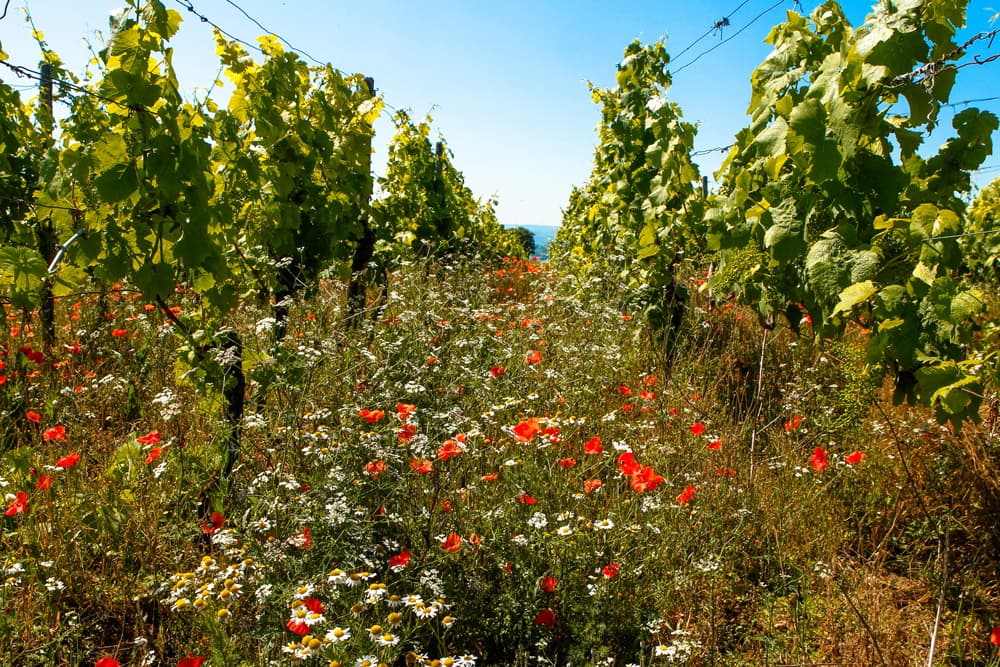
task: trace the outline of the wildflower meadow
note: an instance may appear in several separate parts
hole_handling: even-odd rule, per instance
[[[996,529],[995,420],[954,432],[920,409],[893,407],[849,340],[825,350],[788,331],[767,334],[740,308],[697,301],[684,324],[681,347],[668,360],[643,321],[618,308],[610,286],[582,283],[535,262],[443,266],[430,282],[420,266],[395,273],[386,301],[357,331],[342,329],[343,290],[333,283],[292,304],[288,336],[275,345],[268,309],[243,309],[235,318],[248,364],[248,408],[241,425],[244,447],[229,479],[219,478],[226,436],[218,399],[191,389],[190,372],[179,365],[170,323],[127,288],[59,303],[60,344],[42,355],[35,327],[15,313],[5,323],[3,371],[5,517],[0,660],[5,664],[197,665],[772,664],[792,663],[909,664],[934,649],[940,664],[996,664]]]
[[[963,60],[971,47],[992,49],[997,30],[964,37],[965,1],[880,2],[859,27],[831,0],[806,17],[797,4],[766,38],[774,50],[753,74],[750,124],[735,136],[712,192],[692,161],[696,128],[668,98],[671,62],[664,44],[628,44],[611,88],[590,87],[601,114],[591,176],[571,194],[546,262],[531,259],[530,235],[501,226],[494,199],[475,198],[431,122],[395,108],[385,176],[372,174],[374,124],[388,109],[370,77],[319,65],[271,33],[252,43],[232,37],[188,2],[176,2],[214,29],[220,84],[191,98],[181,94],[171,44],[186,17],[159,0],[126,0],[84,72],[70,72],[26,16],[45,61],[38,70],[0,55],[0,70],[31,82],[0,84],[0,667],[414,667],[1000,666],[1000,270],[1000,182],[974,192],[972,176],[992,153],[997,115],[948,98],[957,70],[997,59]],[[932,131],[952,132],[936,152],[922,145]],[[950,128],[939,128],[939,112],[956,107]]]

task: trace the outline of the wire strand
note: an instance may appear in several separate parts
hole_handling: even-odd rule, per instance
[[[708,36],[717,30],[721,30],[724,22],[727,26],[730,19],[751,0],[743,0],[736,8],[732,10],[721,19],[717,21],[703,34],[673,57],[673,59],[678,59],[684,54]]]
[[[38,81],[50,81],[59,87],[61,92],[68,90],[81,95],[85,95],[109,104],[113,104],[124,109],[152,114],[153,113],[141,105],[132,105],[107,97],[67,80],[50,77],[43,77],[40,71],[21,65],[17,65],[5,60],[0,60],[1,65],[11,70],[19,77],[32,79]]]
[[[282,36],[266,27],[239,5],[231,0],[226,0],[227,3],[233,7],[254,24],[268,35],[276,37],[292,51],[302,55],[316,64],[322,67],[329,65],[329,63],[325,63],[320,61],[305,51],[295,47],[286,39]],[[343,76],[347,76],[343,71],[337,70]]]
[[[292,45],[286,38],[270,29],[233,0],[224,0],[231,6],[241,13],[244,17],[250,21],[259,29],[269,36],[273,36],[282,42],[289,50],[302,56],[320,67],[329,67],[343,77],[350,76],[347,72],[334,66],[330,63],[321,61],[307,52]],[[196,9],[192,0],[174,0],[174,2],[196,16],[201,22],[209,25],[231,40],[263,55],[263,51],[260,46],[238,37],[234,34],[226,30]],[[382,101],[385,108],[395,112],[399,110],[391,104],[383,97]]]
[[[728,150],[735,144],[730,144],[713,148],[696,151],[689,153],[691,157],[707,155],[712,153],[729,151]]]
[[[786,2],[788,0],[779,0],[772,5],[758,14],[745,25],[729,37],[721,41],[717,44],[701,52],[693,59],[671,73],[675,75],[694,64],[704,56],[719,48],[739,35],[750,27],[761,18]]]
[[[206,16],[197,11],[191,0],[174,0],[175,3],[185,8],[191,13],[195,15],[201,22],[209,25],[231,40],[259,53],[263,53],[262,49],[257,45],[244,40],[225,30],[220,26],[212,21]]]
[[[966,106],[970,105],[984,102],[988,102],[1000,100],[1000,96],[995,96],[993,97],[981,98],[957,101],[958,102],[949,103],[944,106],[946,106],[954,108],[960,106]]]

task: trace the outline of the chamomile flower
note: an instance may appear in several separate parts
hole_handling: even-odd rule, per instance
[[[557,528],[556,534],[560,536],[568,536],[573,533],[573,529],[568,525],[564,525]]]
[[[411,608],[423,603],[422,596],[415,594],[410,594],[412,595],[405,596],[402,601],[406,606]]]
[[[326,633],[325,638],[328,641],[333,643],[347,641],[352,637],[350,628],[345,628],[337,626]]]
[[[416,616],[421,619],[428,619],[433,618],[436,616],[438,609],[433,605],[428,605],[422,602],[412,607],[412,609]]]
[[[308,584],[298,587],[293,595],[293,599],[305,599],[313,594],[314,588],[311,584]]]
[[[385,632],[380,636],[374,640],[381,646],[394,646],[399,643],[400,637],[390,632]]]

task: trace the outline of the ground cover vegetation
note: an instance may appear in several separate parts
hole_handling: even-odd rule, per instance
[[[929,159],[915,152],[948,97],[965,5],[953,2],[883,3],[861,29],[849,26],[835,2],[773,28],[774,52],[754,75],[750,127],[738,135],[717,193],[702,194],[691,158],[695,129],[667,99],[669,57],[661,44],[627,46],[615,89],[593,91],[603,115],[592,178],[572,196],[550,263],[529,262],[520,236],[502,231],[490,201],[476,200],[429,127],[400,111],[386,175],[375,183],[370,166],[372,123],[382,104],[365,78],[307,65],[268,37],[259,62],[219,35],[219,56],[236,92],[225,106],[180,98],[168,43],[181,17],[158,2],[134,2],[117,18],[92,74],[72,75],[48,49],[48,75],[73,113],[57,122],[50,106],[0,84],[2,325],[0,332],[0,481],[5,497],[0,548],[0,665],[654,665],[915,664],[1000,665],[1000,506],[996,338],[996,186],[965,206],[970,173],[990,152],[994,116],[974,109],[955,116],[955,138]]]

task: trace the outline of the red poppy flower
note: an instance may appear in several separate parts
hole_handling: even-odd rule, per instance
[[[499,477],[499,473],[490,473],[481,477],[481,481],[487,482],[494,481]]]
[[[429,359],[428,357],[427,364],[430,366],[435,365],[438,361],[438,359],[434,357],[430,357]]]
[[[1000,646],[1000,626],[995,626],[992,630],[990,637],[990,644]]]
[[[41,490],[47,489],[51,487],[53,480],[52,476],[48,475],[42,475],[39,479],[36,485],[36,489]]]
[[[440,460],[445,461],[451,458],[459,456],[464,450],[454,440],[448,439],[437,449],[437,458]]]
[[[533,505],[537,504],[537,500],[526,493],[522,493],[518,499],[521,504],[529,505]]]
[[[397,417],[401,422],[406,422],[416,409],[415,405],[398,402],[395,407],[397,412]]]
[[[324,606],[320,600],[314,597],[308,597],[302,600],[303,605],[310,611],[318,614],[322,614],[324,610]]]
[[[626,396],[631,395],[632,391],[630,388],[624,385],[619,385],[618,389],[621,394]]]
[[[620,570],[618,562],[612,562],[603,567],[602,572],[605,577],[609,578],[613,578],[619,575]]]
[[[28,347],[20,348],[19,351],[22,351],[29,360],[39,365],[43,364],[45,360],[44,353],[41,351],[35,351]]]
[[[784,429],[786,432],[790,432],[796,429],[801,425],[802,421],[802,417],[798,415],[794,415],[790,420],[786,421],[784,425]]]
[[[43,433],[43,440],[47,441],[60,440],[67,441],[66,431],[66,427],[62,425],[58,425],[47,429]]]
[[[454,532],[451,532],[442,544],[443,549],[451,553],[456,553],[461,549],[462,539],[459,535]]]
[[[113,337],[123,337],[128,333],[126,329],[120,328],[114,328],[111,333]]]
[[[288,629],[294,633],[300,635],[305,635],[310,632],[309,627],[307,624],[300,620],[292,619],[287,622]]]
[[[654,375],[647,375],[643,380],[643,384],[648,387],[652,387],[656,386],[657,382],[657,377]]]
[[[547,593],[552,593],[555,591],[557,584],[557,579],[551,576],[545,576],[539,581],[539,585],[542,590]]]
[[[649,390],[642,390],[640,393],[640,397],[645,401],[652,401],[656,399],[656,392]]]
[[[56,467],[65,469],[71,467],[80,461],[80,457],[81,458],[77,452],[74,452],[59,459],[56,463]]]
[[[410,560],[412,555],[411,552],[403,551],[401,553],[391,556],[389,560],[389,565],[390,569],[397,568],[405,568]]]
[[[593,479],[589,480],[584,480],[584,489],[587,494],[589,494],[602,486],[602,481],[599,479]]]
[[[697,486],[689,485],[677,496],[677,503],[682,505],[688,503],[694,496],[697,490]]]
[[[28,410],[26,414],[27,419],[32,422],[37,423],[41,423],[41,415],[37,412],[30,410]]]
[[[413,471],[419,474],[425,474],[433,471],[433,460],[415,458],[410,460],[410,466]]]
[[[854,465],[861,462],[864,457],[864,453],[859,451],[854,451],[845,458],[845,461],[847,464]]]
[[[700,422],[695,422],[690,428],[690,432],[696,436],[700,436],[704,433],[706,428],[704,424]]]
[[[555,612],[550,609],[546,609],[538,613],[534,621],[534,625],[544,625],[550,628],[554,627],[555,623]]]
[[[95,662],[95,667],[120,667],[120,663],[116,659],[109,657],[102,657]]]
[[[490,373],[493,378],[497,378],[501,375],[505,373],[506,370],[504,366],[496,365],[490,368]]]
[[[189,654],[180,660],[177,667],[200,667],[206,658],[203,656],[194,656],[194,654]]]
[[[381,460],[370,460],[365,466],[364,470],[374,479],[376,479],[382,475],[387,469],[387,464]]]
[[[640,470],[631,476],[630,480],[630,484],[634,491],[638,493],[642,493],[646,491],[653,491],[659,484],[664,482],[664,478],[656,473],[651,466],[641,466]]]
[[[636,473],[641,471],[642,467],[639,463],[635,461],[634,454],[630,452],[624,452],[617,457],[617,464],[621,473],[626,477],[630,477]]]
[[[145,435],[136,437],[136,442],[147,445],[155,445],[159,443],[162,438],[157,431],[151,431]]]
[[[572,458],[564,458],[557,461],[557,465],[562,468],[570,468],[576,465],[577,461]]]
[[[722,441],[717,439],[708,443],[707,448],[710,450],[715,451],[720,449],[722,445]]]
[[[360,410],[358,414],[365,421],[369,423],[378,423],[384,416],[384,411],[380,410],[370,410],[366,408]]]
[[[145,459],[145,464],[150,464],[159,458],[162,453],[162,447],[155,447],[149,451]]]
[[[541,359],[541,353],[536,350],[528,352],[525,358],[525,363],[530,365],[540,363]]]
[[[633,405],[632,403],[628,403],[621,406],[621,410],[624,412],[629,412],[633,409]]]
[[[19,513],[25,512],[27,508],[28,494],[23,491],[19,491],[16,495],[15,500],[13,500],[5,512],[5,516],[12,516]]]
[[[409,443],[416,434],[417,430],[416,427],[408,423],[404,423],[397,432],[398,439],[403,443]]]
[[[599,437],[593,437],[584,444],[584,452],[589,455],[597,455],[603,453],[602,442]]]
[[[225,517],[221,512],[215,511],[211,513],[211,524],[202,524],[202,531],[206,534],[211,534],[222,528],[225,522]]]
[[[537,418],[532,417],[517,424],[513,430],[519,442],[529,442],[541,429]]]
[[[810,461],[814,470],[821,471],[828,467],[828,460],[827,451],[817,446],[810,458]]]

